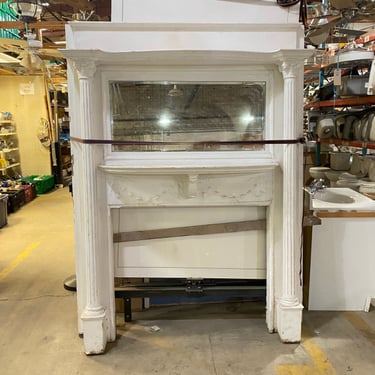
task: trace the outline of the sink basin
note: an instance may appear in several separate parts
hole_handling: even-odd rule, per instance
[[[330,187],[316,193],[313,198],[311,196],[310,202],[310,206],[312,210],[345,211],[375,211],[375,201],[354,190],[350,188],[338,188]]]
[[[352,196],[336,193],[331,190],[322,190],[324,191],[319,191],[315,194],[313,199],[318,199],[325,202],[334,203],[340,204],[351,203],[355,202],[355,200]]]

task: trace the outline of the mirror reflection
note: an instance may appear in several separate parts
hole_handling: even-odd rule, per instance
[[[245,151],[263,149],[264,145],[252,144],[251,141],[264,139],[266,90],[266,82],[224,83],[183,83],[127,82],[110,82],[110,99],[112,118],[112,150],[116,152],[127,151]]]

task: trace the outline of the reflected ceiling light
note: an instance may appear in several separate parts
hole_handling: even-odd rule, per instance
[[[159,121],[159,125],[163,127],[168,127],[170,125],[171,121],[171,119],[166,116],[162,116]]]
[[[174,97],[183,96],[183,91],[181,89],[177,88],[177,86],[175,83],[173,87],[168,93],[168,96]]]
[[[28,23],[37,21],[41,16],[43,9],[43,5],[41,0],[13,0],[10,5],[13,9],[18,15],[19,20]]]
[[[254,121],[255,117],[249,114],[246,114],[242,116],[241,119],[243,123],[248,124],[250,122]]]

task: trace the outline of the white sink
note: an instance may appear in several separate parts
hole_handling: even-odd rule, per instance
[[[375,201],[352,189],[348,188],[327,188],[322,191],[318,191],[314,196],[310,198],[310,208],[313,210],[324,210],[335,211],[339,210],[350,211],[375,211]]]
[[[332,191],[332,190],[325,189],[317,192],[313,197],[313,199],[317,199],[328,203],[335,203],[339,204],[354,203],[355,201],[354,197],[350,195],[347,195],[340,193]]]

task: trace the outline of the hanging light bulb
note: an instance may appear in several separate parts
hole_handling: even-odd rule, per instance
[[[40,19],[43,9],[43,5],[41,0],[13,0],[10,4],[14,11],[18,14],[19,20],[20,20],[26,23],[34,22]]]
[[[177,86],[175,83],[173,87],[168,93],[168,96],[174,97],[183,96],[183,91],[181,89],[177,88]]]

